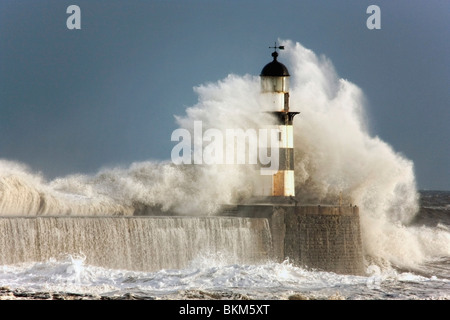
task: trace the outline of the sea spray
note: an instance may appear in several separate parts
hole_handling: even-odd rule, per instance
[[[374,259],[384,265],[395,264],[401,266],[414,266],[431,257],[450,255],[449,232],[412,228],[407,225],[418,211],[418,195],[414,173],[413,162],[403,156],[378,137],[370,135],[365,108],[365,97],[359,88],[347,80],[338,77],[330,61],[324,57],[319,57],[298,43],[285,40],[286,53],[289,59],[290,71],[293,76],[290,95],[292,108],[302,112],[296,120],[294,141],[296,154],[296,194],[300,202],[332,203],[336,205],[341,197],[345,202],[360,206],[361,232],[368,264]]]
[[[323,203],[356,205],[360,207],[362,238],[368,264],[377,263],[381,266],[393,264],[402,266],[418,264],[431,257],[450,255],[448,229],[439,231],[409,227],[408,223],[419,209],[413,163],[376,136],[370,135],[365,108],[365,98],[360,88],[349,81],[338,77],[330,60],[292,41],[281,41],[285,48],[279,59],[285,59],[291,75],[290,109],[301,112],[294,121],[295,170],[296,196],[299,204]],[[220,211],[221,205],[236,203],[253,195],[254,172],[243,165],[176,165],[170,162],[137,162],[126,168],[106,168],[93,175],[72,175],[47,181],[40,175],[19,164],[1,160],[0,165],[0,210],[3,215],[131,215],[141,207],[159,207],[162,213],[171,212],[180,215],[214,215]],[[194,89],[198,96],[198,104],[186,109],[186,114],[177,116],[176,121],[182,129],[193,130],[194,121],[202,121],[204,129],[257,128],[271,121],[270,117],[261,111],[260,85],[258,76],[244,75],[229,75],[223,80],[198,86]]]
[[[0,214],[4,216],[30,216],[43,215],[71,215],[75,216],[90,215],[129,215],[133,213],[133,208],[117,201],[108,194],[105,194],[102,189],[97,186],[92,184],[91,177],[75,176],[62,177],[50,182],[46,181],[41,174],[32,172],[26,165],[6,160],[0,160]],[[66,187],[70,184],[70,188]]]

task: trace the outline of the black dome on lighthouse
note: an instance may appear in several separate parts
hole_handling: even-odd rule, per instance
[[[262,70],[260,76],[270,76],[277,77],[290,76],[288,70],[285,65],[277,61],[278,52],[274,52],[273,51],[272,56],[274,58],[272,62],[268,63]]]

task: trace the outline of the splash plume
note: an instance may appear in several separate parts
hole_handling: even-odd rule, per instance
[[[354,84],[338,77],[330,60],[292,41],[280,41],[286,47],[280,59],[287,61],[291,75],[290,108],[301,113],[294,120],[295,171],[296,195],[299,204],[324,203],[337,204],[341,197],[346,204],[358,205],[360,209],[363,243],[367,259],[403,265],[419,263],[430,256],[450,255],[450,235],[447,231],[435,232],[406,226],[419,209],[413,162],[394,150],[390,145],[369,132],[363,91]],[[254,172],[242,165],[176,165],[170,162],[145,162],[133,163],[128,167],[106,168],[93,175],[71,175],[47,181],[42,175],[32,172],[27,166],[3,159],[0,163],[0,211],[2,215],[131,215],[141,207],[157,207],[164,211],[182,215],[213,215],[218,213],[222,205],[236,203],[253,195]],[[192,131],[194,121],[201,121],[205,129],[258,128],[263,123],[270,123],[270,116],[261,111],[260,81],[258,76],[231,74],[224,79],[195,87],[198,103],[186,109],[186,115],[175,116],[179,127]],[[429,241],[436,245],[428,246]]]

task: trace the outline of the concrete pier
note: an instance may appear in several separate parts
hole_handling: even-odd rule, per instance
[[[264,218],[268,219],[272,236],[272,257],[279,262],[289,259],[295,265],[343,274],[364,275],[363,253],[360,230],[359,209],[355,206],[326,206],[314,205],[306,206],[261,204],[239,205],[225,210],[223,214],[241,217]]]
[[[117,217],[109,216],[87,217],[54,216],[42,217],[0,217],[0,264],[11,264],[32,261],[41,261],[66,253],[85,253],[88,263],[104,267],[134,270],[153,271],[163,268],[184,268],[196,257],[203,254],[212,254],[226,251],[231,263],[258,263],[270,261],[282,262],[287,259],[297,266],[344,274],[364,275],[364,271],[358,207],[324,206],[297,206],[289,204],[271,204],[253,204],[233,206],[224,209],[219,216],[182,217],[174,215],[161,216],[158,210],[140,211],[139,216]]]

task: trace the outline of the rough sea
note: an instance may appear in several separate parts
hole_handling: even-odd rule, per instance
[[[1,299],[158,299],[166,300],[175,299],[226,299],[239,300],[256,299],[261,300],[320,299],[371,300],[375,299],[402,300],[446,300],[450,299],[450,257],[446,256],[436,258],[411,269],[398,268],[393,266],[383,269],[375,265],[368,265],[365,276],[343,275],[317,270],[310,270],[294,266],[288,261],[281,263],[270,262],[259,264],[228,264],[220,254],[199,257],[193,260],[187,268],[179,269],[167,269],[151,272],[109,269],[91,265],[85,263],[85,257],[78,255],[67,255],[43,261],[0,266],[0,285]],[[450,192],[438,191],[421,191],[421,210],[412,221],[411,225],[431,227],[437,230],[450,230]]]
[[[149,272],[131,268],[107,268],[89,263],[91,257],[79,252],[61,252],[41,261],[28,260],[0,264],[0,299],[148,299],[188,299],[277,300],[300,299],[391,300],[442,300],[450,298],[450,191],[417,191],[414,163],[371,132],[367,117],[364,93],[357,85],[339,77],[330,60],[289,39],[280,42],[286,49],[283,58],[291,73],[290,108],[301,113],[295,120],[294,133],[296,198],[302,203],[336,204],[341,196],[344,203],[356,204],[360,208],[361,234],[365,256],[366,276],[344,275],[298,267],[288,261],[280,262],[266,261],[254,264],[235,263],[220,252],[194,256],[184,268],[168,268]],[[57,215],[66,217],[87,216],[131,216],[140,209],[154,207],[180,215],[215,215],[221,204],[235,203],[252,195],[252,173],[243,166],[224,167],[218,166],[177,166],[172,163],[138,162],[126,167],[104,168],[94,175],[74,174],[49,180],[26,166],[13,161],[0,159],[0,217],[10,218],[17,216],[36,217]],[[261,111],[260,79],[256,76],[231,74],[223,80],[194,87],[199,102],[185,110],[187,114],[175,117],[179,127],[190,131],[195,121],[202,121],[204,129],[255,128],[271,119]],[[12,250],[0,254],[0,261],[6,261],[19,253]],[[10,238],[1,234],[0,240],[16,249]],[[17,236],[15,221],[10,219],[10,234]],[[55,227],[50,233],[57,238],[59,230]],[[35,247],[35,251],[44,252],[46,248]],[[122,240],[120,235],[112,239]]]

